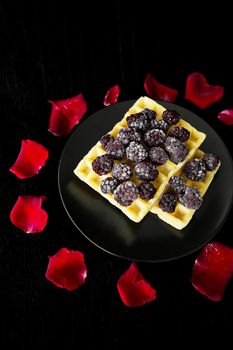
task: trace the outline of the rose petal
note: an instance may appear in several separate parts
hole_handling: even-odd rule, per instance
[[[185,99],[190,101],[202,109],[204,109],[215,102],[219,100],[223,97],[224,91],[224,87],[220,86],[209,85],[205,77],[201,73],[197,72],[196,72],[189,75],[186,82],[186,86]]]
[[[224,110],[218,114],[218,119],[223,123],[227,125],[233,125],[233,110],[229,109],[228,110]]]
[[[173,102],[176,100],[178,93],[178,91],[172,88],[166,86],[159,83],[154,78],[151,74],[147,74],[146,78],[144,82],[144,88],[150,98],[166,101],[169,102]]]
[[[192,283],[195,289],[208,298],[214,301],[220,301],[222,298],[227,284],[231,278],[233,274],[233,249],[222,244],[214,242],[209,244],[203,249],[201,253],[197,258],[194,265],[193,269],[192,278]]]
[[[82,94],[80,94],[74,97],[62,100],[58,100],[54,101],[49,100],[48,102],[52,104],[52,106],[49,123],[49,127],[48,131],[55,135],[59,137],[68,135],[72,130],[74,126],[78,124],[84,115],[87,109],[87,104]]]
[[[31,177],[37,174],[40,170],[45,164],[45,163],[48,158],[48,151],[45,147],[38,143],[34,141],[28,140],[22,140],[21,147],[19,154],[16,161],[13,165],[9,170],[17,176],[18,178],[23,179]]]
[[[131,307],[135,307],[143,305],[152,301],[156,299],[156,291],[142,275],[138,269],[136,263],[132,263],[127,271],[122,275],[118,281],[117,285],[118,291],[122,301],[126,306]]]
[[[76,289],[84,283],[87,275],[87,268],[85,264],[84,257],[83,253],[65,248],[61,248],[56,254],[51,257],[49,257],[49,261],[46,273],[46,278],[55,285],[60,288],[64,288],[68,290],[68,291],[72,291]]]
[[[11,211],[10,215],[10,219],[13,224],[17,227],[22,230],[26,233],[31,234],[38,232],[42,232],[47,224],[48,215],[46,211],[40,207],[46,198],[47,197],[41,196],[42,197],[32,196],[19,196],[14,206]]]
[[[103,102],[105,106],[110,106],[108,105],[114,104],[118,102],[118,98],[120,93],[120,87],[118,85],[114,85],[116,86],[111,87],[107,92],[104,98],[104,102]]]

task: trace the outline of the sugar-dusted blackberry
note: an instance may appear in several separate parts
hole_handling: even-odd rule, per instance
[[[106,150],[108,145],[112,144],[114,141],[114,137],[112,135],[108,134],[104,135],[103,135],[100,140],[100,142],[104,150]]]
[[[123,158],[125,154],[125,149],[123,143],[119,141],[114,141],[114,142],[107,146],[106,150],[109,156],[110,156],[114,159],[118,159],[118,160]]]
[[[188,178],[194,181],[200,181],[204,179],[207,173],[205,164],[203,160],[196,158],[194,158],[186,164],[183,171],[187,178]]]
[[[141,136],[140,132],[133,128],[123,128],[118,132],[117,139],[117,140],[121,142],[125,145],[128,145],[131,141],[135,141],[137,142],[141,141]]]
[[[203,160],[205,164],[207,170],[210,171],[214,170],[217,166],[219,162],[219,157],[216,155],[212,153],[205,153],[204,158],[203,156]]]
[[[152,183],[148,182],[141,182],[141,184],[139,186],[139,194],[142,199],[144,199],[149,200],[153,198],[156,192],[156,190]]]
[[[116,179],[120,181],[124,181],[129,180],[132,175],[132,173],[131,169],[127,164],[123,163],[117,163],[119,164],[114,164],[112,172],[112,176]]]
[[[131,141],[129,145],[126,149],[126,155],[128,160],[138,163],[143,161],[148,157],[148,153],[144,147],[140,144],[134,141],[132,143]]]
[[[147,145],[151,147],[153,146],[157,146],[161,144],[165,141],[166,136],[164,132],[162,130],[156,129],[152,129],[148,131],[144,134],[144,140]]]
[[[172,190],[176,192],[178,194],[184,194],[186,187],[186,186],[185,182],[183,178],[179,176],[172,176],[169,181],[169,185],[171,186]]]
[[[179,200],[182,205],[189,209],[195,209],[193,210],[199,209],[201,205],[203,200],[198,189],[194,187],[191,187],[187,186],[183,195],[179,196]]]
[[[134,128],[137,130],[145,132],[150,126],[149,120],[148,119],[146,115],[142,113],[136,113],[138,114],[133,114],[127,117],[126,122],[127,120],[128,127],[133,128]]]
[[[152,119],[150,123],[152,129],[157,129],[161,130],[165,132],[167,132],[168,128],[169,128],[169,124],[165,122],[165,121],[161,119],[161,120]]]
[[[182,127],[174,127],[170,129],[169,135],[170,137],[174,137],[178,139],[182,142],[184,142],[188,140],[190,135],[190,133],[186,128]]]
[[[111,177],[106,177],[108,178],[103,179],[101,183],[101,191],[106,194],[109,194],[114,192],[114,191],[117,187],[119,183],[117,180]]]
[[[162,117],[164,121],[170,125],[173,125],[178,123],[180,119],[181,116],[180,115],[176,110],[170,110],[168,109],[164,111]]]
[[[166,151],[168,154],[170,160],[176,164],[177,164],[183,161],[188,153],[189,151],[187,147],[179,140],[173,137],[168,137],[165,142],[164,145],[164,147]]]
[[[157,113],[154,111],[148,108],[147,108],[142,111],[140,112],[145,115],[147,115],[145,116],[149,119],[147,120],[154,120],[156,117]]]
[[[156,168],[156,165],[149,161],[143,161],[145,162],[138,163],[135,167],[135,173],[137,177],[139,180],[148,181],[152,181],[158,176],[158,172]]]
[[[113,164],[113,160],[109,155],[105,154],[104,155],[97,157],[92,163],[92,167],[95,172],[99,175],[105,175],[112,171]]]
[[[125,206],[130,206],[133,202],[133,201],[137,199],[139,193],[138,190],[137,186],[132,182],[130,181],[126,181],[118,186],[114,192],[114,198],[120,205]]]
[[[166,152],[160,147],[152,147],[149,151],[149,156],[152,162],[154,162],[158,165],[162,165],[165,164],[168,159],[168,156]]]
[[[174,193],[170,192],[165,192],[160,198],[159,202],[159,206],[164,212],[168,212],[169,213],[174,212],[176,207],[177,201],[176,195]]]

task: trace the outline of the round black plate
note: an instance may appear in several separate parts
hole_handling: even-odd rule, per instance
[[[76,129],[68,141],[61,156],[58,174],[59,191],[65,208],[70,218],[80,231],[93,243],[104,250],[119,257],[142,261],[157,262],[175,259],[186,255],[198,249],[212,238],[218,231],[227,217],[232,203],[233,191],[232,183],[233,175],[232,161],[229,153],[223,142],[217,134],[207,123],[191,112],[177,105],[159,102],[167,108],[176,109],[182,116],[186,120],[199,130],[207,134],[207,138],[201,147],[202,150],[218,154],[222,163],[220,169],[205,196],[202,207],[197,211],[188,226],[181,231],[177,230],[160,220],[155,215],[150,213],[139,223],[135,223],[130,220],[119,210],[113,206],[109,202],[74,175],[73,171],[77,164],[96,142],[119,121],[135,101],[127,101],[102,109],[91,116]]]

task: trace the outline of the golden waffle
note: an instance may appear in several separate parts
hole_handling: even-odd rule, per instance
[[[97,143],[79,163],[74,171],[74,172],[80,179],[86,183],[119,209],[133,221],[138,222],[142,220],[154,204],[157,198],[161,195],[171,176],[178,172],[183,166],[192,156],[197,149],[204,140],[206,136],[205,134],[198,131],[189,124],[183,120],[181,120],[175,125],[184,127],[190,131],[190,137],[186,144],[189,149],[189,152],[183,162],[176,165],[169,160],[163,165],[157,167],[159,174],[157,178],[152,182],[157,190],[156,195],[150,200],[144,200],[139,197],[128,207],[124,207],[115,201],[112,194],[103,194],[100,188],[101,181],[110,175],[100,176],[93,171],[92,167],[92,163],[97,157],[106,153],[102,147],[99,141]],[[165,108],[148,97],[140,97],[129,110],[121,121],[116,124],[109,134],[116,138],[117,135],[120,129],[127,127],[126,117],[130,115],[137,113],[146,108],[148,108],[155,111],[157,115],[156,119],[161,119]],[[139,182],[134,175],[132,179],[138,186]],[[124,163],[128,161],[124,159]]]
[[[177,203],[175,211],[172,213],[167,213],[163,211],[159,208],[158,203],[159,199],[158,198],[155,204],[152,208],[151,212],[158,215],[159,218],[167,223],[172,226],[180,230],[184,228],[188,224],[192,218],[196,210],[192,210],[185,207],[180,203]],[[218,165],[213,171],[208,171],[205,177],[201,182],[193,181],[189,179],[183,174],[181,169],[176,175],[178,176],[182,176],[185,181],[187,186],[196,187],[200,192],[202,197],[203,197],[211,183],[220,166],[220,161]],[[203,158],[204,153],[198,149],[192,158]],[[164,192],[167,190],[168,186],[167,184]]]

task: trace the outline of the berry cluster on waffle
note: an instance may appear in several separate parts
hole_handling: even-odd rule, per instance
[[[176,111],[168,110],[148,97],[141,97],[136,102],[108,134],[104,135],[79,163],[74,171],[77,176],[118,208],[133,221],[140,222],[158,201],[168,184],[171,177],[177,174],[193,156],[205,138],[205,134],[199,131],[182,119]]]
[[[175,175],[170,178],[169,182],[166,186],[162,195],[157,200],[151,210],[152,213],[157,214],[159,218],[174,227],[180,230],[187,226],[196,211],[201,205],[205,194],[221,164],[217,156],[211,153],[205,153],[199,149],[195,153],[191,160],[187,162],[183,168],[178,171]]]

